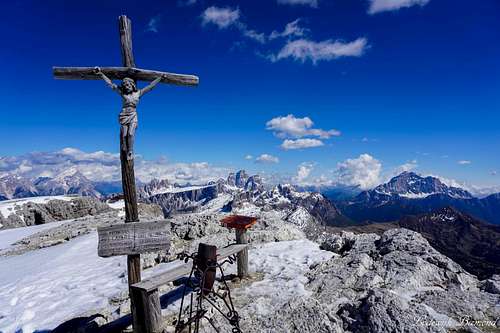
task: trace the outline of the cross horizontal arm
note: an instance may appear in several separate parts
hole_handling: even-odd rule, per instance
[[[120,80],[127,77],[140,81],[152,81],[161,76],[165,77],[159,82],[170,84],[189,86],[196,86],[199,82],[199,78],[193,75],[189,75],[172,73],[128,67],[101,67],[101,72],[111,79],[116,79]],[[99,80],[102,78],[95,73],[95,67],[53,67],[53,74],[56,79],[75,80]]]

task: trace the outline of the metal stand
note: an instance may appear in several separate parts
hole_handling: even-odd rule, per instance
[[[229,323],[232,326],[231,333],[241,333],[239,326],[239,322],[240,318],[234,307],[231,296],[230,289],[226,281],[227,277],[224,274],[222,267],[225,263],[232,264],[236,262],[236,255],[231,255],[221,262],[217,262],[215,254],[216,250],[215,246],[200,244],[197,252],[190,255],[186,254],[179,255],[180,259],[186,262],[192,259],[193,265],[189,277],[184,284],[183,293],[175,331],[177,333],[185,332],[194,333],[198,333],[200,328],[200,322],[205,318],[217,333],[221,332],[212,319],[207,316],[208,311],[204,306],[204,301],[219,312]],[[220,274],[220,278],[215,280],[222,282],[223,293],[216,292],[213,287],[215,275],[218,270]],[[184,310],[184,301],[189,291],[190,288],[190,303]],[[188,312],[189,316],[183,316],[183,312]],[[219,306],[220,302],[216,302],[221,300],[223,305]]]

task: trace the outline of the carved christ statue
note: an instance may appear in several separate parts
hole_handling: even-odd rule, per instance
[[[148,85],[142,89],[138,89],[133,79],[127,77],[122,80],[122,84],[119,86],[114,83],[103,73],[99,67],[95,67],[94,72],[102,78],[110,88],[119,93],[122,98],[122,109],[119,115],[120,131],[121,138],[123,143],[121,148],[126,154],[128,160],[133,160],[133,149],[135,134],[138,125],[137,110],[137,104],[139,103],[140,97],[150,91],[162,80],[164,76],[160,76],[153,81]]]

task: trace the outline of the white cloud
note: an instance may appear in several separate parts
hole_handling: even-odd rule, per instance
[[[253,156],[249,154],[245,156],[245,159],[248,160],[252,160],[253,158]]]
[[[225,8],[219,7],[211,6],[204,11],[201,16],[203,25],[210,24],[214,24],[220,29],[227,28],[238,21],[240,16],[240,12],[238,8],[232,9],[228,7],[223,7]]]
[[[244,24],[241,23],[237,25],[239,29],[245,37],[252,39],[262,44],[266,42],[266,37],[264,33],[258,33],[257,31],[246,28],[248,27]]]
[[[381,181],[381,175],[382,165],[380,161],[368,154],[361,154],[358,158],[348,159],[343,162],[337,164],[337,169],[335,170],[340,184],[352,186],[358,186],[362,189],[368,189],[377,186]]]
[[[416,5],[423,6],[427,4],[431,0],[371,0],[370,6],[368,12],[369,14],[373,14],[381,12],[399,10],[400,8],[411,7]]]
[[[306,180],[310,175],[312,171],[314,168],[314,163],[304,162],[299,165],[297,170],[297,174],[292,178],[293,182],[297,184],[304,184]]]
[[[29,178],[46,177],[54,177],[64,171],[70,170],[74,172],[78,171],[92,181],[121,181],[120,163],[119,154],[115,154],[101,151],[88,153],[74,148],[66,148],[55,152],[34,152],[19,156],[0,157],[0,176],[15,174]],[[185,183],[203,183],[227,176],[229,169],[213,166],[206,162],[182,163],[178,162],[172,163],[163,158],[155,160],[145,160],[140,156],[136,156],[136,177],[143,182],[147,182],[154,178],[167,179],[172,182]]]
[[[487,196],[491,194],[500,192],[500,186],[496,185],[497,186],[480,186],[468,183],[464,181],[460,181],[453,179],[448,178],[433,174],[427,174],[424,176],[431,176],[437,178],[446,185],[451,187],[455,187],[464,189],[469,192],[474,196],[481,198]]]
[[[256,158],[255,162],[258,163],[279,163],[279,159],[277,157],[267,154],[261,154],[260,156]]]
[[[459,164],[462,165],[468,165],[472,163],[470,160],[460,160],[456,162]]]
[[[349,56],[358,57],[363,55],[367,47],[367,38],[359,38],[353,41],[348,42],[328,40],[317,42],[306,39],[301,39],[290,41],[276,54],[271,55],[267,58],[274,62],[284,59],[289,58],[305,63],[309,59],[314,65],[319,61],[327,61]]]
[[[148,23],[146,30],[147,31],[157,33],[158,31],[158,26],[160,22],[161,18],[160,14],[156,16],[151,18]]]
[[[318,0],[277,0],[278,5],[279,4],[294,5],[307,5],[315,8],[318,7]]]
[[[300,37],[305,35],[308,31],[308,29],[300,27],[299,25],[300,19],[297,19],[287,24],[282,32],[274,31],[269,35],[269,39],[271,40],[279,38],[294,37]]]
[[[329,130],[325,130],[317,128],[313,128],[314,123],[309,117],[297,118],[292,114],[290,114],[286,116],[275,117],[266,123],[266,129],[273,131],[274,135],[284,140],[281,145],[281,148],[287,150],[309,148],[323,146],[324,142],[318,139],[327,139],[333,136],[340,136],[340,131],[333,129]],[[303,138],[305,137],[317,137],[315,138]]]
[[[333,136],[338,136],[342,133],[335,129],[327,130],[317,129],[313,128],[314,123],[309,117],[297,118],[292,114],[286,116],[276,117],[270,120],[266,124],[266,129],[273,131],[275,135],[281,138],[285,138],[289,137],[294,138],[299,138],[307,136],[315,136],[324,140]]]
[[[305,138],[307,139],[300,139],[292,140],[288,139],[284,140],[280,147],[285,150],[301,149],[308,148],[323,146],[324,144],[321,140],[315,139]]]
[[[413,160],[399,166],[394,170],[393,175],[398,175],[402,173],[402,172],[406,172],[414,170],[417,168],[418,168],[417,160]]]
[[[246,37],[254,40],[260,43],[266,43],[266,36],[264,33],[260,33],[253,29],[249,29],[247,25],[240,20],[241,13],[239,8],[233,9],[229,7],[217,7],[213,6],[208,8],[203,12],[201,16],[202,20],[202,25],[212,24],[216,25],[220,29],[224,29],[233,26],[240,31],[242,35]]]

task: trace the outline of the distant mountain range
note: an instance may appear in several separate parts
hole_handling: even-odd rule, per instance
[[[301,192],[308,193],[321,192],[333,202],[327,211],[337,210],[332,219],[326,217],[329,213],[321,218],[325,224],[334,224],[330,220],[340,223],[339,216],[343,216],[341,224],[369,222],[384,222],[399,221],[403,216],[429,213],[445,207],[450,206],[484,221],[500,225],[500,192],[484,198],[476,198],[465,189],[448,186],[435,177],[424,177],[412,172],[404,172],[385,183],[367,191],[361,191],[357,186],[348,187],[321,189],[306,187],[292,186],[292,191],[286,191],[284,186],[273,188],[285,196]],[[190,211],[196,208],[200,200],[214,199],[218,193],[232,191],[241,192],[236,197],[249,196],[257,203],[263,200],[273,186],[264,183],[258,175],[249,176],[243,169],[235,173],[230,173],[228,178],[196,186],[172,184],[165,180],[153,180],[145,185],[138,182],[138,195],[141,200],[159,203],[167,214],[178,211]],[[72,166],[54,177],[41,177],[30,179],[15,175],[8,175],[0,178],[0,200],[4,200],[37,196],[73,194],[104,199],[111,194],[121,192],[121,185],[120,181],[104,182],[93,182]],[[215,186],[215,190],[210,188]]]
[[[494,194],[484,198],[477,198],[462,188],[448,186],[435,177],[423,177],[411,172],[405,172],[371,190],[359,192],[357,187],[334,188],[329,192],[330,200],[313,189],[282,184],[272,186],[265,184],[259,175],[248,175],[243,169],[215,181],[198,185],[185,185],[173,184],[166,180],[153,180],[146,184],[138,183],[137,191],[140,202],[159,204],[165,216],[182,213],[210,213],[211,207],[220,207],[227,212],[250,214],[268,212],[298,226],[310,234],[320,234],[329,228],[342,227],[338,230],[351,230],[357,232],[382,232],[388,229],[402,227],[419,232],[438,250],[456,261],[469,271],[483,278],[500,272],[500,262],[498,258],[500,247],[500,224],[500,206],[500,194]],[[12,175],[0,179],[0,199],[8,199],[51,195],[74,194],[114,201],[120,200],[120,194],[110,195],[121,191],[120,182],[92,182],[77,170],[68,169],[53,178],[43,177],[29,179]]]
[[[72,168],[70,168],[54,177],[39,177],[34,179],[30,179],[15,175],[10,175],[0,178],[0,199],[4,200],[39,196],[56,195],[75,194],[83,196],[100,197],[104,194],[97,190],[98,184],[91,181],[80,172]]]
[[[500,193],[494,194],[484,198],[477,198],[467,191],[461,188],[448,186],[435,177],[422,177],[412,172],[404,172],[391,179],[388,183],[382,184],[371,190],[363,191],[351,200],[334,201],[344,215],[357,222],[384,222],[397,221],[406,215],[415,215],[433,212],[445,207],[452,207],[489,223],[500,224]]]

